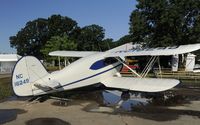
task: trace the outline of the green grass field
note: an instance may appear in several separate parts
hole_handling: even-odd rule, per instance
[[[10,96],[14,94],[13,93],[11,83],[11,78],[9,77],[5,77],[7,78],[0,78],[0,100]]]

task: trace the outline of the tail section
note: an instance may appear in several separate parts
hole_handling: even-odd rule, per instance
[[[38,59],[32,56],[25,56],[19,60],[15,66],[14,71],[13,69],[12,79],[12,83],[13,89],[16,95],[21,96],[34,96],[32,87],[33,89],[32,83],[42,78],[47,75],[48,75],[48,73],[44,67]]]

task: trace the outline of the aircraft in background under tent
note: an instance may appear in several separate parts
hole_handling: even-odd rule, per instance
[[[39,60],[32,56],[26,56],[20,59],[17,63],[14,69],[12,76],[12,83],[13,89],[16,95],[21,96],[35,96],[68,90],[70,90],[88,86],[97,84],[98,83],[103,84],[105,87],[120,90],[128,91],[151,92],[159,92],[167,90],[172,88],[179,84],[179,80],[173,79],[146,78],[145,77],[146,75],[139,74],[133,70],[131,71],[138,77],[122,77],[119,73],[123,65],[129,68],[123,61],[124,57],[129,56],[150,56],[154,57],[158,56],[169,55],[182,54],[198,50],[200,49],[200,44],[183,45],[179,46],[171,47],[166,47],[139,49],[132,49],[133,45],[131,44],[126,44],[104,52],[78,51],[55,51],[48,54],[53,56],[74,57],[81,57],[81,58],[59,71],[48,73]]]

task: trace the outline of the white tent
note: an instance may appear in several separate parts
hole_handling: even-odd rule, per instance
[[[195,59],[196,55],[189,53],[187,54],[186,63],[186,67],[185,71],[193,71],[195,66]]]
[[[22,57],[16,54],[0,54],[0,74],[2,74],[11,73],[13,69],[15,64],[15,63]]]

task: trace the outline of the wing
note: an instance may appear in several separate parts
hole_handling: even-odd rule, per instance
[[[189,45],[185,45],[170,47],[164,47],[152,48],[138,49],[134,49],[126,51],[118,51],[107,53],[106,57],[116,57],[121,56],[119,57],[132,56],[164,56],[169,55],[182,54],[192,52],[200,49],[200,44],[191,44]]]
[[[52,51],[54,52],[50,52],[49,55],[52,56],[69,57],[84,57],[94,54],[99,53],[101,52],[95,51]]]
[[[107,87],[112,88],[123,89],[135,91],[148,92],[158,92],[167,90],[172,88],[179,84],[180,82],[179,80],[171,79],[166,79],[148,78],[143,78],[125,77],[111,77],[113,78],[109,78],[101,82]]]

